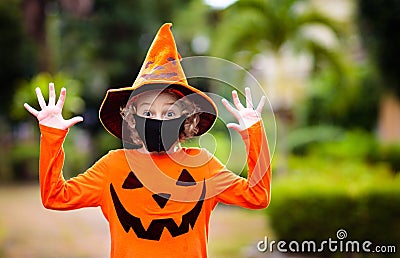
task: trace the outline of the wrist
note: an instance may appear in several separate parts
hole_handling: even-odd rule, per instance
[[[47,125],[41,124],[39,122],[39,127],[41,132],[45,132],[55,134],[65,134],[69,131],[68,127],[67,129],[63,129]]]
[[[253,121],[255,122],[251,124],[250,123],[248,127],[244,129],[239,132],[243,139],[248,139],[251,134],[256,133],[262,128],[262,120],[257,120],[259,121]]]

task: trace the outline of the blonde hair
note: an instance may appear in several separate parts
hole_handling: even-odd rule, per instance
[[[192,101],[184,97],[179,93],[175,90],[171,88],[168,88],[163,90],[158,94],[165,93],[172,95],[177,101],[177,103],[181,109],[182,115],[186,115],[187,117],[184,122],[183,127],[184,127],[179,136],[179,141],[182,142],[189,138],[193,138],[199,131],[198,126],[200,119],[199,107]],[[143,142],[135,128],[136,122],[133,115],[137,114],[136,109],[136,96],[134,99],[130,100],[126,106],[122,108],[120,113],[123,119],[128,126],[129,131],[128,140],[132,141],[132,143],[136,145],[143,146]]]

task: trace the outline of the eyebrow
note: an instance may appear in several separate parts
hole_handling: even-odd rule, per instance
[[[149,105],[151,105],[151,103],[145,102],[144,103],[140,103],[137,108],[139,108],[145,105],[151,106]]]
[[[144,105],[151,106],[152,102],[142,102],[144,103],[140,103],[138,107],[138,108],[144,106]],[[177,102],[166,102],[168,103],[164,103],[163,106],[163,107],[166,106],[172,106]]]
[[[169,103],[164,103],[163,106],[170,105],[171,106],[175,104],[175,102],[167,102]]]

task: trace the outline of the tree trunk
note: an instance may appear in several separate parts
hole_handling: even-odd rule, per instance
[[[400,99],[393,94],[387,94],[382,97],[380,106],[380,110],[378,122],[379,138],[384,143],[391,143],[400,142]]]
[[[39,52],[38,55],[38,67],[40,71],[47,71],[49,67],[49,58],[47,45],[46,38],[46,12],[45,14],[46,0],[24,0],[22,5],[23,13],[23,22],[25,30],[28,36],[37,44]]]

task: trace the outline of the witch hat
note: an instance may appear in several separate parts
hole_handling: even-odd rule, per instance
[[[108,90],[100,108],[99,115],[101,123],[110,134],[122,139],[122,124],[123,120],[120,114],[122,108],[126,105],[130,98],[140,93],[150,90],[171,88],[176,90],[193,101],[200,109],[199,113],[200,119],[196,136],[201,135],[208,131],[213,125],[217,116],[217,108],[212,99],[203,92],[196,88],[189,85],[180,62],[181,58],[177,50],[174,38],[171,31],[172,23],[165,23],[159,30],[148,52],[144,62],[138,75],[132,86],[116,89],[110,89]]]

